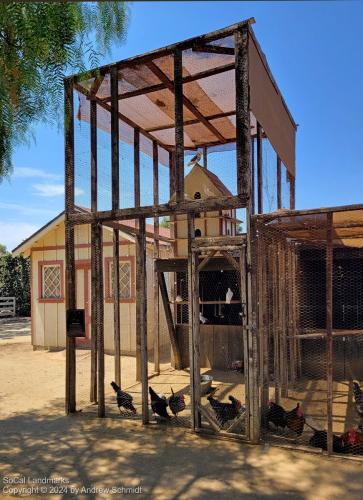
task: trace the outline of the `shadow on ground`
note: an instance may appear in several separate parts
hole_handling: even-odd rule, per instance
[[[362,498],[362,465],[352,462],[345,462],[309,454],[297,453],[270,447],[249,446],[231,442],[223,442],[190,435],[176,429],[154,426],[142,427],[140,423],[122,422],[117,419],[97,419],[79,413],[69,417],[61,416],[62,401],[56,400],[53,405],[53,415],[45,416],[36,411],[10,417],[0,421],[0,472],[2,476],[13,475],[36,477],[63,477],[69,479],[71,485],[78,487],[142,487],[143,493],[139,498],[146,497],[176,499],[238,498],[301,499],[341,498],[346,494],[348,499]],[[88,498],[101,498],[102,495],[89,494]]]

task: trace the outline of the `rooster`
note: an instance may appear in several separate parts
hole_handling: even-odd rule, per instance
[[[184,395],[175,395],[175,394],[172,388],[171,387],[171,392],[172,394],[169,399],[168,403],[171,411],[172,411],[173,415],[177,417],[177,414],[185,409],[186,405],[185,404],[185,400]]]
[[[266,421],[268,425],[271,421],[275,427],[285,429],[286,427],[295,432],[296,434],[301,435],[303,431],[305,422],[305,418],[302,412],[298,402],[294,409],[288,412],[281,406],[269,400],[268,406],[269,406],[268,410],[266,414]]]
[[[155,392],[149,385],[149,392],[151,400],[151,405],[152,411],[153,413],[158,415],[164,419],[169,420],[171,418],[167,411],[167,408],[168,404],[165,397],[161,397],[155,393]]]
[[[363,433],[358,431],[354,429],[350,429],[342,435],[341,438],[344,445],[349,448],[350,453],[355,454],[363,454]]]
[[[217,400],[211,396],[207,398],[211,406],[214,411],[219,422],[223,425],[228,421],[236,418],[240,413],[241,408],[242,410],[242,405],[240,401],[230,395],[229,397],[230,403],[222,403]]]
[[[129,411],[130,411],[135,414],[136,414],[136,410],[132,403],[133,399],[131,395],[126,392],[121,390],[121,389],[115,382],[111,382],[111,384],[110,384],[114,390],[116,394],[117,404],[120,412],[121,414],[121,409],[122,407]]]
[[[356,406],[356,410],[360,417],[363,417],[363,393],[358,383],[357,382],[353,382],[353,393]]]

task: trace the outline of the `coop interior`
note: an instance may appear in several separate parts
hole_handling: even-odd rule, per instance
[[[359,405],[360,397],[356,392],[354,385],[361,386],[363,377],[362,351],[363,347],[362,264],[362,241],[363,210],[342,210],[337,211],[331,210],[302,211],[290,216],[271,214],[256,220],[256,252],[259,305],[258,324],[260,339],[261,399],[264,440],[281,441],[327,449],[327,431],[334,435],[332,443],[334,453],[361,454],[362,409]],[[278,425],[272,411],[271,400],[291,413],[293,425]],[[300,409],[305,419],[305,426],[298,424]]]

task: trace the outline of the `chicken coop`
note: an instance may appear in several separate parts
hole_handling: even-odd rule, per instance
[[[297,431],[293,437],[272,430],[269,421],[269,398],[282,407],[286,403],[287,427],[292,426],[290,412],[298,401],[304,414],[312,417],[311,428],[320,423],[327,431],[327,449],[332,452],[334,390],[344,392],[336,406],[342,412],[352,398],[351,377],[360,378],[358,352],[360,311],[358,292],[361,280],[353,266],[359,264],[358,248],[341,248],[330,230],[323,234],[331,212],[322,212],[319,229],[314,226],[316,219],[295,212],[295,124],[252,29],[253,19],[65,79],[66,300],[69,319],[83,313],[76,310],[75,257],[75,226],[91,225],[91,344],[86,408],[97,408],[98,416],[140,419],[145,424],[158,422],[189,427],[196,431],[232,436],[258,444],[259,440],[303,441]],[[122,249],[120,233],[126,225],[135,242],[135,307],[135,356],[124,356],[120,348],[125,318],[120,311],[120,291],[128,278],[119,266]],[[73,333],[70,320],[67,335],[66,362],[66,413],[74,413],[84,402],[77,375],[77,335],[82,335],[82,328]],[[112,359],[104,353],[104,287],[112,291],[114,351]],[[113,230],[111,281],[105,285],[103,227]],[[334,299],[340,306],[335,310],[329,285],[333,272],[337,285]],[[153,267],[146,266],[146,248],[153,248]],[[358,283],[353,292],[349,285],[349,275]],[[146,300],[149,287],[153,289],[153,302]],[[334,270],[325,265],[334,260]],[[341,224],[353,222],[348,217]]]

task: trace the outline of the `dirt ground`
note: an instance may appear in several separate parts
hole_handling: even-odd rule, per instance
[[[145,428],[139,423],[112,418],[98,419],[88,412],[82,412],[70,417],[64,417],[64,352],[33,351],[30,345],[29,326],[25,321],[18,323],[1,321],[0,326],[0,476],[2,480],[0,496],[11,499],[11,488],[33,488],[33,497],[54,498],[122,498],[125,491],[120,488],[141,488],[138,498],[179,499],[207,498],[276,499],[340,499],[345,496],[350,499],[361,499],[363,488],[363,464],[355,461],[338,459],[266,446],[250,446],[190,435],[181,429],[152,426]],[[46,492],[37,491],[33,478],[60,478],[64,479],[63,490],[57,490],[60,486],[41,484]],[[81,350],[78,354],[77,373],[80,385],[89,364],[89,353]],[[110,377],[112,372],[112,357],[107,357],[106,368]],[[27,484],[9,484],[15,477],[19,480],[24,477]],[[104,488],[115,488],[108,492]]]

